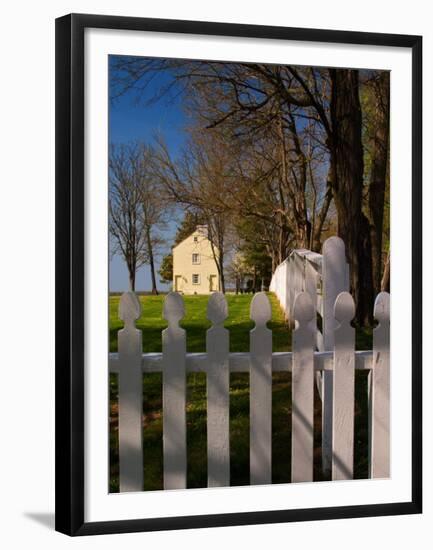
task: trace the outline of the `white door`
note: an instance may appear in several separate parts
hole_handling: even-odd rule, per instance
[[[183,290],[183,279],[181,275],[176,275],[175,278],[175,286],[174,290],[177,292],[182,292]]]

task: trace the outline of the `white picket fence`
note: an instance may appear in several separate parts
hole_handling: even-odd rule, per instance
[[[293,321],[293,310],[295,298],[298,293],[304,291],[310,295],[311,299],[322,319],[322,331],[319,330],[315,319],[312,321],[316,331],[316,345],[319,350],[329,350],[333,348],[334,326],[334,306],[337,296],[344,291],[349,291],[349,267],[346,260],[344,241],[338,237],[334,236],[329,238],[324,242],[321,255],[305,249],[297,249],[292,252],[289,257],[276,268],[270,283],[270,290],[276,294],[288,320]]]
[[[321,331],[315,315],[311,323],[315,336],[316,348],[320,351],[331,351],[334,347],[334,334],[335,330],[334,305],[338,295],[342,292],[349,291],[349,267],[346,260],[344,240],[336,236],[332,236],[325,241],[322,248],[322,255],[305,249],[297,249],[292,252],[289,257],[276,268],[270,283],[270,290],[276,293],[287,320],[293,324],[293,310],[296,295],[300,292],[307,292],[317,312],[321,317]],[[322,403],[322,460],[324,474],[329,475],[331,469],[333,429],[333,371],[325,371],[317,374],[316,379],[318,388]]]
[[[370,426],[369,469],[371,478],[389,477],[389,294],[381,293],[375,301],[374,314],[379,323],[373,332],[373,351],[355,351],[354,330],[350,324],[354,311],[353,298],[346,292],[340,293],[335,302],[334,348],[330,351],[315,351],[313,324],[315,310],[308,292],[299,292],[295,299],[291,315],[297,326],[292,335],[292,352],[272,353],[272,334],[266,325],[271,317],[270,303],[265,293],[257,293],[252,300],[250,315],[256,326],[250,333],[250,353],[229,353],[229,333],[223,324],[228,315],[226,297],[220,293],[211,294],[208,302],[207,315],[212,325],[206,336],[206,353],[186,353],[186,332],[178,324],[184,316],[184,299],[177,293],[169,293],[165,299],[163,314],[169,325],[162,333],[162,353],[142,354],[142,333],[134,324],[141,314],[141,305],[135,293],[127,292],[121,296],[119,314],[125,326],[118,333],[118,353],[111,353],[109,361],[110,373],[118,373],[119,445],[119,471],[120,491],[141,491],[143,487],[143,470],[146,459],[142,445],[142,377],[144,373],[163,372],[163,439],[164,489],[186,489],[187,462],[186,431],[186,373],[202,372],[207,374],[207,435],[208,487],[230,486],[229,405],[229,372],[244,372],[250,374],[250,484],[267,484],[272,482],[272,372],[292,372],[292,424],[291,482],[313,481],[313,449],[314,379],[315,373],[333,372],[333,412],[332,479],[351,479],[353,475],[354,451],[354,369],[369,370],[369,422]]]

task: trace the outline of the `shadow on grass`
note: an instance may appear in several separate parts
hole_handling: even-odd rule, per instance
[[[204,373],[194,373],[187,376],[187,488],[207,487],[207,445],[206,378]],[[163,489],[162,405],[162,373],[144,374],[143,381],[143,447],[144,491]],[[249,375],[245,373],[231,373],[230,378],[230,460],[231,486],[249,485]],[[291,478],[291,373],[274,373],[273,378],[272,437],[272,483],[289,483]],[[364,479],[368,477],[368,421],[367,372],[357,372],[355,390],[355,446],[354,479]],[[110,381],[111,412],[110,421],[110,492],[118,492],[117,376],[111,374]],[[321,443],[321,400],[315,387],[314,440],[314,481],[328,480],[322,474]]]

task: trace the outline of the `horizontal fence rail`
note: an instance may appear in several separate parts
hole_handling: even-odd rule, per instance
[[[207,355],[204,351],[203,353],[186,353],[186,367],[185,369],[187,373],[207,373],[209,369],[208,364]],[[232,373],[250,373],[250,352],[230,352],[229,357],[229,371]],[[163,369],[162,353],[148,353],[142,354],[140,363],[142,373],[161,373]],[[292,372],[292,352],[272,352],[272,372]],[[316,372],[329,371],[333,371],[333,363],[334,351],[319,352],[314,350],[314,369]],[[355,369],[360,370],[371,370],[373,367],[373,351],[369,350],[355,351]],[[119,353],[109,353],[109,364],[110,372],[114,374],[118,374],[122,368],[119,359]]]
[[[206,332],[206,353],[186,353],[186,332],[178,325],[184,316],[183,298],[177,293],[169,293],[165,299],[163,314],[169,325],[162,333],[162,353],[142,353],[142,332],[134,325],[141,314],[141,305],[135,293],[127,292],[120,297],[119,316],[124,322],[124,328],[118,331],[118,353],[109,354],[109,371],[118,375],[119,433],[119,483],[121,492],[143,491],[143,477],[142,414],[142,375],[161,371],[163,386],[163,439],[164,489],[186,489],[187,456],[186,429],[186,375],[190,372],[205,372],[207,381],[207,423],[208,487],[230,486],[229,403],[229,373],[244,372],[250,374],[250,484],[267,484],[272,482],[272,372],[292,372],[292,425],[291,482],[313,481],[314,417],[314,377],[318,374],[333,373],[333,434],[331,459],[332,479],[353,479],[354,443],[354,373],[356,369],[369,371],[369,477],[389,477],[389,295],[381,292],[376,299],[374,314],[379,323],[373,332],[373,351],[354,351],[354,329],[349,325],[354,313],[353,298],[346,292],[340,293],[335,301],[334,350],[316,351],[312,321],[315,314],[315,307],[308,292],[297,293],[293,309],[293,317],[296,327],[292,334],[292,352],[272,352],[272,332],[265,326],[271,317],[271,308],[266,293],[257,293],[252,300],[250,316],[256,325],[250,332],[250,353],[229,353],[229,332],[223,325],[228,315],[226,297],[218,292],[209,297],[207,315],[212,325]]]

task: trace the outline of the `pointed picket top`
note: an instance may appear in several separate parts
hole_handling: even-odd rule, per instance
[[[294,306],[294,319],[298,322],[300,326],[307,324],[313,319],[315,312],[310,296],[307,292],[301,292],[296,295]]]
[[[377,296],[375,301],[374,308],[374,318],[381,324],[385,323],[389,323],[390,319],[390,294],[386,292],[380,292]]]
[[[349,290],[348,279],[348,267],[346,258],[344,241],[340,237],[332,236],[325,240],[322,247],[322,331],[323,337],[322,344],[323,350],[330,351],[334,350],[334,337],[337,322],[334,315],[335,302],[340,292]],[[332,451],[333,395],[333,371],[322,371],[321,376],[322,422],[322,457],[323,469],[326,474],[330,472],[332,457]]]
[[[250,332],[250,480],[251,484],[267,484],[272,483],[272,332],[265,324],[271,319],[271,309],[269,300],[265,292],[261,292],[254,295],[250,308],[250,318],[255,322],[255,326]]]
[[[119,304],[119,318],[124,322],[126,327],[135,326],[135,322],[140,318],[141,314],[141,305],[139,300],[136,294],[132,291],[129,291],[122,294]]]
[[[181,295],[176,292],[169,292],[165,299],[163,309],[163,316],[168,322],[168,327],[162,331],[162,341],[163,381],[162,395],[163,409],[163,466],[164,470],[163,479],[164,489],[185,489],[187,468],[186,455],[186,331],[179,326],[179,322],[185,315],[184,301]]]
[[[299,292],[295,298],[293,312],[296,327],[292,334],[292,467],[291,476],[292,482],[307,482],[313,480],[314,426],[314,345],[313,332],[311,328],[311,322],[315,314],[315,309],[307,292]]]
[[[250,318],[256,323],[256,327],[260,327],[265,326],[268,321],[270,321],[272,315],[270,302],[265,292],[260,292],[255,294],[252,300],[250,308]]]
[[[322,254],[325,255],[326,253],[341,254],[345,254],[345,246],[344,242],[340,237],[336,236],[332,236],[324,241],[322,248]]]
[[[372,372],[370,395],[371,402],[370,417],[370,458],[369,462],[370,468],[370,478],[388,478],[390,474],[390,411],[389,407],[390,399],[390,294],[381,291],[376,298],[374,308],[374,317],[380,323],[373,331],[373,350],[374,364]]]
[[[129,291],[122,295],[119,304],[119,317],[124,323],[124,327],[117,333],[119,360],[121,365],[118,376],[118,411],[119,415],[118,422],[119,446],[119,486],[120,492],[134,492],[143,490],[143,464],[142,441],[142,376],[141,365],[142,343],[142,331],[136,328],[135,323],[141,315],[141,305],[135,292]]]
[[[185,313],[184,301],[182,297],[179,293],[175,292],[169,292],[166,297],[164,303],[163,312],[163,316],[168,322],[169,326],[177,326],[180,320],[184,317]]]
[[[228,316],[228,311],[227,302],[226,298],[224,294],[220,292],[214,292],[210,297],[208,301],[207,308],[207,317],[212,324],[213,325],[219,325],[223,323]]]
[[[341,292],[337,297],[335,302],[334,311],[334,316],[337,321],[341,324],[349,324],[355,316],[355,306],[353,298],[350,293],[346,292]]]
[[[353,297],[347,292],[339,292],[334,305],[335,330],[334,335],[334,356],[333,385],[332,446],[332,480],[353,479],[354,423],[353,411],[355,406],[354,401],[355,375],[355,330],[350,324],[355,315],[355,307]]]
[[[225,295],[220,292],[215,292],[209,298],[207,306],[207,317],[213,325],[206,331],[207,373],[207,431],[208,487],[222,487],[230,485],[230,457],[229,416],[230,400],[229,394],[230,386],[229,355],[229,332],[222,324],[228,316],[228,309]]]

